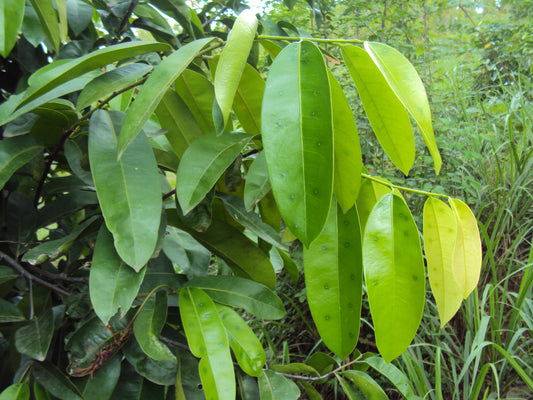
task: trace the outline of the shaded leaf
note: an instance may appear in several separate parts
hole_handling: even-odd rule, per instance
[[[26,320],[23,314],[17,307],[17,306],[10,302],[0,298],[0,323],[13,322],[20,322]]]
[[[160,254],[157,258],[154,258],[149,261],[147,266],[145,275],[140,289],[140,293],[147,293],[156,287],[162,285],[167,285],[176,290],[180,288],[186,280],[184,276],[176,274],[170,260],[164,254]]]
[[[101,367],[97,369],[91,376],[87,376],[81,380],[75,382],[84,400],[109,400],[117,384],[121,370],[121,356],[115,355]]]
[[[46,357],[52,339],[54,328],[54,318],[52,310],[48,309],[45,313],[38,317],[35,317],[22,327],[17,330],[15,334],[15,346],[18,352],[40,361],[44,361]]]
[[[212,254],[199,243],[188,233],[172,226],[167,226],[167,232],[163,247],[163,251],[171,261],[179,265],[186,274],[189,279],[200,276],[206,276]]]
[[[62,400],[83,400],[82,395],[76,387],[56,366],[46,360],[45,362],[39,363],[35,363],[32,367],[31,371],[33,376],[39,384],[51,394],[56,397]]]
[[[9,138],[5,138],[0,141],[0,189],[4,187],[5,184],[16,171],[35,157],[42,152],[43,148],[33,137],[26,135]]]
[[[247,173],[244,191],[244,202],[246,210],[251,211],[255,206],[271,189],[264,152],[259,152],[252,163]]]
[[[82,0],[66,0],[67,14],[68,23],[70,28],[77,37],[88,25],[91,21],[93,13],[93,7]]]
[[[12,49],[15,45],[17,41],[19,31],[22,25],[25,7],[25,2],[20,0],[5,0],[0,3],[0,17],[2,33],[0,36],[0,54],[3,58],[7,58]]]

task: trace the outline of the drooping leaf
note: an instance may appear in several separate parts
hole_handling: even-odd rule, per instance
[[[386,194],[391,193],[391,188],[384,183],[387,182],[383,178],[384,184],[379,183],[371,179],[363,179],[362,182],[356,204],[357,205],[358,213],[360,218],[361,230],[364,234],[367,220],[372,210],[379,199]]]
[[[189,279],[196,277],[207,275],[209,265],[211,257],[211,253],[199,243],[188,233],[172,226],[167,226],[165,239],[163,247],[163,251],[171,261],[179,265],[186,274]]]
[[[376,66],[369,55],[362,49],[352,45],[342,46],[343,59],[354,82],[369,121],[382,147],[391,160],[404,174],[408,175],[410,169],[413,164],[415,155],[414,137],[408,114],[404,106],[392,89],[380,70]]]
[[[328,70],[331,92],[333,116],[334,144],[334,190],[336,198],[344,213],[348,212],[352,208],[356,201],[361,183],[362,159],[360,145],[355,122],[350,106],[340,85],[332,73]]]
[[[342,360],[353,351],[358,339],[362,297],[362,281],[363,277],[361,232],[357,212],[354,206],[345,215],[336,202],[332,202],[330,213],[324,229],[308,249],[304,249],[304,266],[307,298],[313,319],[324,343],[331,350]]]
[[[4,187],[5,184],[14,173],[21,167],[27,163],[37,155],[41,153],[43,146],[38,143],[33,137],[27,135],[10,138],[5,138],[0,141],[0,189]]]
[[[73,383],[53,364],[51,362],[45,361],[46,362],[36,363],[32,366],[31,371],[34,378],[52,395],[63,400],[83,400],[82,395]]]
[[[300,391],[297,385],[290,380],[269,370],[265,370],[258,380],[261,400],[276,400],[280,399],[289,400],[297,400],[300,396]]]
[[[55,10],[51,0],[30,0],[31,3],[38,16],[43,30],[46,36],[54,51],[57,52],[59,51],[60,41],[60,37],[58,17]]]
[[[152,70],[152,66],[142,63],[133,63],[109,71],[97,77],[87,84],[78,97],[76,106],[77,110],[82,110],[98,100],[133,83]]]
[[[17,330],[15,334],[15,345],[18,352],[43,362],[46,357],[52,339],[54,328],[54,318],[52,310],[48,309],[45,313],[38,317],[35,317],[22,327]]]
[[[266,356],[261,343],[253,331],[239,314],[229,307],[217,304],[216,307],[227,333],[230,346],[240,366],[246,374],[253,376],[259,376],[265,363]]]
[[[271,188],[269,180],[264,152],[259,152],[252,163],[247,173],[244,191],[244,203],[247,210],[251,211],[260,200],[269,192]]]
[[[223,399],[231,399],[235,397],[236,391],[234,371],[231,355],[229,349],[229,341],[223,324],[217,312],[216,306],[210,298],[200,289],[192,287],[186,287],[180,291],[179,299],[180,313],[184,328],[191,351],[195,356],[201,358],[199,368],[206,398]]]
[[[169,87],[198,54],[204,46],[213,40],[212,38],[204,38],[192,42],[185,45],[163,60],[154,70],[140,90],[134,102],[130,107],[119,135],[118,148],[119,156],[121,156],[125,150],[132,142],[139,133],[146,122],[149,119]]]
[[[420,399],[415,393],[411,383],[407,375],[402,372],[401,370],[391,363],[386,363],[382,358],[373,356],[363,360],[382,375],[389,379],[398,390],[406,399],[410,399],[415,400]]]
[[[113,245],[112,236],[105,226],[102,226],[99,233],[96,241],[92,265],[90,272],[90,278],[89,287],[91,300],[96,314],[104,323],[108,323],[109,319],[120,310],[123,316],[129,310],[138,292],[147,268],[143,268],[138,273],[128,266],[118,255]]]
[[[25,3],[24,1],[16,0],[3,0],[0,5],[0,26],[2,30],[2,34],[0,36],[0,54],[3,58],[7,58],[12,49],[16,43],[19,31],[22,25],[24,15]]]
[[[187,232],[205,247],[226,261],[232,269],[235,274],[255,281],[263,284],[268,287],[273,289],[275,286],[276,278],[274,270],[270,261],[266,254],[253,242],[240,231],[228,224],[215,218],[208,229],[204,232],[198,232],[188,227],[181,222],[177,216],[176,210],[168,209],[167,214],[169,224]]]
[[[35,381],[33,386],[33,390],[35,398],[35,400],[52,400],[52,398],[50,394],[36,381]]]
[[[202,136],[195,140],[191,146],[187,148],[179,165],[176,178],[176,194],[184,214],[186,214],[194,208],[204,198],[207,193],[214,185],[227,168],[252,138],[251,135],[235,132],[226,132],[221,135],[211,134]]]
[[[0,299],[0,323],[11,322],[20,322],[26,320],[23,314],[16,305],[4,299]]]
[[[15,383],[6,388],[0,395],[0,400],[29,400],[30,396],[30,391],[28,385],[25,383]]]
[[[69,26],[73,33],[77,36],[88,26],[91,21],[93,13],[93,7],[82,0],[66,0],[67,12],[67,17]]]
[[[175,357],[167,346],[160,341],[159,338],[162,329],[166,321],[167,313],[167,293],[164,291],[158,291],[155,295],[149,298],[135,320],[133,327],[135,336],[140,346],[144,353],[153,359],[160,361],[165,360],[175,360]]]
[[[341,374],[349,379],[361,392],[367,400],[388,400],[389,398],[380,386],[374,379],[364,372],[355,370],[345,371]],[[342,381],[340,378],[339,380],[342,385]]]
[[[121,356],[115,355],[101,367],[95,370],[92,376],[87,376],[79,380],[74,382],[82,395],[84,400],[110,400],[114,389],[116,387],[121,371]]]
[[[124,118],[123,113],[98,110],[91,117],[89,129],[89,157],[95,186],[106,224],[113,236],[116,249],[121,258],[137,272],[145,265],[154,252],[157,240],[162,205],[161,188],[156,161],[147,138],[140,134],[118,161],[117,137]]]
[[[401,354],[407,347],[414,337],[422,317],[425,295],[425,272],[418,230],[411,214],[403,198],[390,193],[385,195],[377,202],[368,219],[364,235],[363,248],[363,259],[365,278],[370,308],[374,325],[377,348],[387,363]]]
[[[327,219],[333,190],[333,120],[327,69],[320,51],[312,42],[305,41],[289,45],[282,50],[273,63],[267,80],[263,102],[262,117],[262,135],[265,154],[272,190],[282,216],[290,230],[307,246],[316,238],[321,231]]]
[[[427,146],[433,158],[437,175],[440,170],[442,162],[435,140],[432,126],[431,113],[427,96],[424,86],[413,65],[399,52],[395,49],[382,43],[370,42],[365,42],[364,45],[366,50],[382,73],[396,95],[415,120],[421,131]]]
[[[258,25],[258,21],[253,11],[249,9],[244,9],[239,15],[235,21],[221,54],[214,80],[215,96],[223,117],[223,122],[222,127],[226,124],[243,71],[254,40]]]
[[[263,285],[248,279],[238,277],[221,275],[219,276],[213,276],[197,278],[191,280],[185,285],[201,289],[211,297],[215,302],[237,308],[241,308],[261,319],[281,319],[286,313],[283,303],[273,291]]]
[[[452,209],[442,201],[430,196],[424,205],[423,218],[424,247],[427,263],[429,280],[432,292],[436,302],[442,327],[453,317],[458,310],[463,298],[464,288],[457,283],[454,273],[454,254],[457,236],[457,221]]]

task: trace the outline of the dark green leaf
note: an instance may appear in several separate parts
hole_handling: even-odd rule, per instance
[[[140,289],[140,293],[147,293],[156,287],[162,285],[167,285],[176,290],[180,288],[186,280],[184,276],[176,274],[171,262],[164,254],[160,254],[157,258],[153,258],[148,263],[144,279]]]
[[[123,362],[119,380],[111,397],[112,400],[163,400],[165,387],[153,383],[145,379],[135,371],[135,369],[127,362]]]
[[[31,199],[20,192],[14,192],[9,195],[7,202],[6,215],[7,235],[7,239],[17,242],[12,244],[11,248],[15,256],[17,257],[24,253],[29,245],[28,242],[32,242],[34,237],[37,226],[37,213]]]
[[[0,141],[0,189],[4,187],[5,184],[14,173],[21,167],[27,163],[43,150],[43,147],[31,136],[24,135],[11,138],[5,138]]]
[[[20,274],[16,272],[11,268],[1,265],[0,266],[0,284],[10,281],[19,277],[21,275]]]
[[[0,298],[0,323],[11,322],[20,322],[26,320],[23,314],[17,307],[17,306],[10,302]]]
[[[165,237],[165,241],[163,247],[163,251],[171,261],[179,265],[187,275],[190,280],[195,277],[206,276],[211,257],[211,253],[200,244],[188,233],[172,226],[167,226],[167,233]]]
[[[40,363],[37,363],[33,365],[31,370],[34,378],[52,395],[62,400],[83,400],[82,395],[74,385],[56,366],[49,362],[44,362]]]
[[[54,317],[51,309],[48,309],[44,314],[38,317],[35,317],[22,327],[17,330],[15,334],[15,344],[17,351],[34,359],[41,361],[45,360],[52,339],[54,328]]]
[[[244,190],[244,203],[247,210],[251,211],[255,206],[271,189],[269,180],[264,152],[259,152],[252,163],[248,171],[246,178],[246,182]]]
[[[73,32],[76,37],[88,26],[91,21],[93,13],[93,7],[82,0],[66,0],[67,14],[68,23],[70,28]]]
[[[84,400],[109,400],[118,381],[121,370],[121,356],[115,355],[101,367],[97,369],[91,376],[87,376],[75,383],[83,397]]]

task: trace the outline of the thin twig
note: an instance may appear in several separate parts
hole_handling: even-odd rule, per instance
[[[163,201],[173,196],[175,193],[176,192],[175,189],[163,195],[163,198],[162,196]]]
[[[223,13],[227,10],[227,6],[225,4],[213,17],[203,23],[202,24],[202,28],[206,28],[208,26]]]
[[[71,294],[66,290],[41,279],[31,274],[20,264],[16,260],[12,258],[4,252],[0,251],[0,259],[3,259],[19,272],[26,278],[50,289],[55,291],[60,294],[66,296]]]
[[[138,0],[133,0],[131,3],[129,8],[121,22],[117,34],[118,38],[122,34],[125,28],[127,23],[133,12],[138,2]]]
[[[324,375],[316,377],[309,377],[305,376],[288,374],[271,370],[275,373],[282,376],[293,379],[309,381],[316,381],[329,378],[331,376],[343,370],[349,366],[359,362],[361,362],[362,354],[359,357],[352,361],[346,364],[342,365],[336,369]]]
[[[172,340],[163,336],[160,336],[160,340],[165,343],[171,347],[175,347],[188,351],[190,351],[190,348],[186,345]]]
[[[34,274],[38,274],[48,279],[53,280],[59,280],[71,283],[81,283],[88,284],[88,279],[80,277],[70,277],[63,274],[56,274],[34,266],[28,264],[27,269]]]

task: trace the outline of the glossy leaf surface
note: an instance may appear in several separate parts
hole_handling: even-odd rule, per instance
[[[265,370],[258,380],[261,400],[276,400],[280,399],[289,400],[297,400],[300,396],[300,391],[297,385],[290,380],[269,370]]]
[[[262,369],[265,363],[265,353],[261,344],[254,332],[240,315],[231,308],[221,305],[216,305],[217,310],[227,333],[230,346],[242,370],[249,375],[253,376],[257,376],[261,375]]]
[[[442,165],[441,157],[436,144],[432,126],[431,113],[427,96],[424,86],[418,74],[412,64],[397,50],[383,43],[371,42],[365,42],[364,46],[398,98],[409,112],[417,123],[423,136],[427,146],[434,160],[436,173],[438,174]]]
[[[5,184],[14,173],[21,167],[27,163],[42,151],[43,147],[33,137],[25,135],[26,136],[18,136],[11,138],[4,138],[0,143],[0,189],[4,187]]]
[[[191,352],[197,357],[201,358],[199,367],[206,398],[221,399],[231,399],[235,397],[236,389],[234,372],[231,355],[229,349],[229,341],[223,324],[217,312],[215,304],[202,290],[192,287],[188,287],[181,290],[179,303],[181,317]]]
[[[354,350],[358,337],[362,298],[362,282],[363,276],[361,235],[357,211],[353,206],[345,215],[336,202],[332,202],[330,213],[324,229],[308,249],[304,249],[304,269],[307,297],[312,316],[320,335],[327,347],[331,350],[342,360]]]
[[[156,161],[147,138],[140,134],[118,161],[117,138],[124,117],[122,113],[116,112],[96,111],[91,118],[89,130],[89,159],[99,201],[108,229],[112,232],[116,249],[121,258],[138,272],[152,256],[156,245],[162,204],[161,189]]]
[[[247,173],[244,191],[244,203],[247,210],[251,211],[254,207],[271,189],[264,152],[259,152],[252,163]]]
[[[185,152],[178,168],[176,179],[176,191],[179,203],[185,215],[194,208],[205,196],[233,161],[253,137],[246,134],[234,132],[226,132],[221,135],[211,134],[205,135],[197,139]]]
[[[129,267],[119,256],[115,250],[113,243],[112,236],[105,226],[102,226],[98,235],[95,246],[93,261],[90,273],[90,279],[89,286],[91,301],[95,311],[99,318],[105,323],[120,310],[122,314],[129,310],[138,292],[143,279],[146,268],[138,272]]]
[[[0,25],[2,32],[0,36],[0,54],[3,58],[7,58],[7,57],[16,43],[19,31],[21,27],[24,15],[25,4],[24,1],[16,0],[3,0],[0,5]]]
[[[424,247],[427,263],[428,273],[431,289],[436,302],[442,327],[453,317],[458,310],[462,301],[464,290],[456,281],[454,273],[454,254],[457,235],[457,221],[451,208],[442,201],[430,196],[424,205],[423,220]]]
[[[369,55],[361,48],[352,45],[342,46],[342,54],[345,63],[355,84],[366,114],[375,134],[384,150],[391,160],[406,176],[414,162],[415,153],[414,137],[408,114],[405,108]]]
[[[364,235],[363,249],[364,271],[369,303],[375,330],[377,348],[385,360],[389,362],[401,354],[411,342],[419,326],[423,311],[425,296],[425,272],[418,230],[411,214],[403,198],[388,193],[377,202],[368,219]]]
[[[52,338],[54,329],[54,318],[52,310],[48,309],[45,313],[37,317],[35,317],[22,327],[18,329],[15,335],[15,345],[18,352],[39,361],[43,361],[46,357]]]
[[[134,102],[129,109],[120,133],[118,145],[119,156],[121,156],[124,151],[132,142],[139,133],[154,111],[169,87],[181,73],[194,59],[205,45],[212,41],[212,38],[204,38],[187,44],[182,47],[163,60],[154,70],[140,90]]]
[[[215,302],[237,308],[241,308],[261,319],[281,319],[286,313],[282,302],[274,292],[265,286],[251,280],[233,276],[210,276],[191,280],[185,285],[201,289],[211,297]]]
[[[280,212],[290,230],[307,246],[316,238],[321,231],[327,219],[333,188],[333,121],[328,74],[321,52],[312,42],[303,41],[289,45],[282,50],[273,63],[267,80],[263,102],[262,117],[262,135],[267,165],[272,189]]]
[[[229,35],[221,54],[214,80],[215,96],[221,111],[225,125],[232,107],[234,97],[240,82],[247,59],[251,49],[258,25],[258,21],[253,11],[249,9],[244,9],[239,15],[235,21]]]

